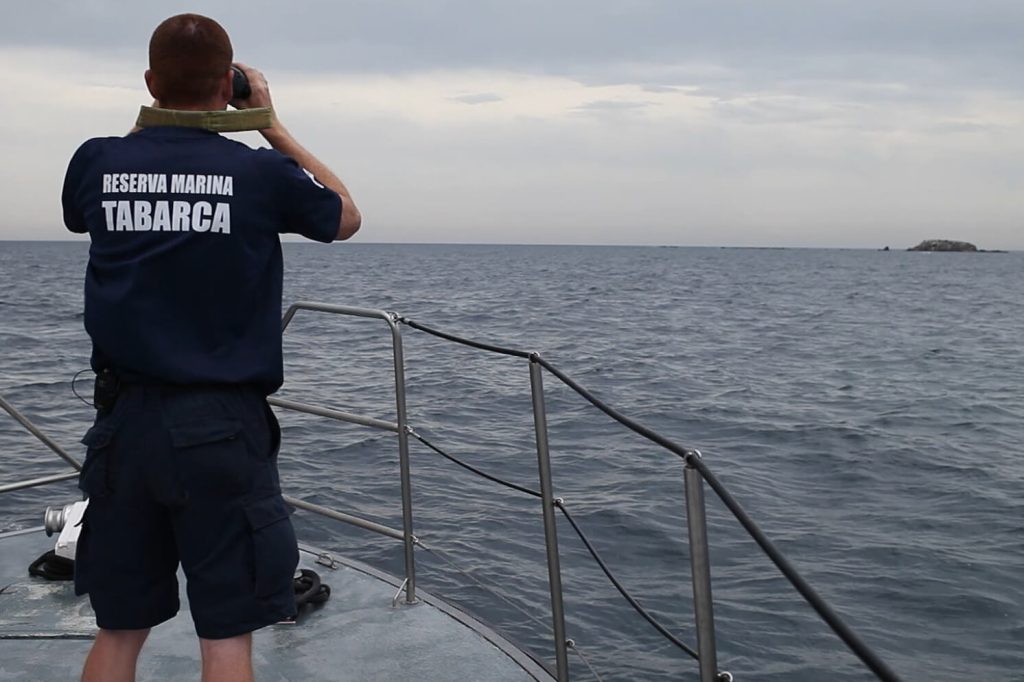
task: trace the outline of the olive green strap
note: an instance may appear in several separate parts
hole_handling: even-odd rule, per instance
[[[200,128],[218,133],[260,130],[273,127],[273,111],[269,107],[238,110],[204,111],[190,111],[166,109],[142,106],[135,126],[142,128],[161,126],[170,126]]]

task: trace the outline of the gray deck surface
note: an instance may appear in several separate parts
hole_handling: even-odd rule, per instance
[[[373,680],[514,682],[552,679],[549,673],[493,631],[426,593],[418,605],[393,607],[394,579],[347,559],[332,568],[313,564],[314,553],[302,552],[302,567],[313,568],[333,590],[329,602],[304,616],[296,625],[274,625],[255,633],[254,658],[257,680],[335,680],[340,682]],[[52,582],[28,576],[27,565],[54,544],[41,532],[0,538],[0,680],[77,680],[95,629],[87,597],[75,597],[70,582]],[[139,661],[138,680],[186,680],[199,678],[198,646],[182,593],[182,610],[175,619],[154,629]]]

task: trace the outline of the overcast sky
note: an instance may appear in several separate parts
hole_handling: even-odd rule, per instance
[[[1024,3],[1019,0],[748,0],[589,0],[352,0],[160,3],[40,0],[21,4],[0,25],[0,205],[0,239],[65,239],[58,198],[67,160],[84,138],[124,134],[147,97],[142,79],[150,33],[164,17],[185,10],[218,19],[233,37],[236,57],[266,72],[281,120],[347,182],[365,217],[360,241],[905,247],[932,236],[970,240],[984,248],[1024,249]],[[258,134],[241,138],[260,145]]]

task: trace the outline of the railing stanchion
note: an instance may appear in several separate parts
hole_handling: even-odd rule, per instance
[[[415,557],[415,539],[413,528],[411,481],[404,368],[404,355],[401,335],[396,319],[388,316],[387,321],[392,331],[396,395],[396,414],[397,418],[402,506],[406,581],[405,588],[407,605],[416,603]]]
[[[562,682],[569,681],[567,641],[565,625],[556,522],[548,440],[546,415],[541,367],[531,355],[530,362],[530,374],[540,485],[543,513],[552,613],[552,621],[555,645],[557,681]]]
[[[690,557],[699,661],[700,678],[701,682],[715,682],[718,678],[710,571],[710,564],[703,485],[703,480],[699,472],[687,459],[684,471],[684,477]],[[690,457],[700,457],[699,453],[695,451]]]
[[[287,328],[298,309],[385,320],[391,328],[393,338],[397,423],[272,397],[274,406],[393,432],[398,434],[403,525],[402,531],[300,500],[285,498],[295,506],[404,541],[406,578],[401,589],[406,592],[406,603],[416,603],[414,547],[419,543],[413,532],[409,436],[413,434],[433,450],[481,476],[524,493],[541,497],[548,567],[558,682],[569,681],[568,649],[572,646],[566,635],[556,524],[554,510],[557,505],[615,587],[645,619],[667,638],[699,661],[700,682],[732,682],[732,674],[717,671],[717,662],[707,530],[703,486],[705,480],[753,540],[820,617],[851,650],[880,680],[897,682],[901,679],[877,656],[802,577],[702,461],[700,452],[680,446],[606,404],[536,353],[474,341],[436,330],[387,311],[298,301],[290,306],[282,321],[282,330]],[[698,649],[696,653],[651,617],[619,584],[569,514],[561,499],[554,498],[542,376],[542,368],[618,423],[685,459],[684,481]],[[529,359],[540,485],[539,492],[493,477],[451,457],[422,438],[408,426],[403,346],[398,322],[450,341],[507,356]],[[0,396],[0,407],[77,471],[2,485],[0,494],[75,478],[82,465]]]

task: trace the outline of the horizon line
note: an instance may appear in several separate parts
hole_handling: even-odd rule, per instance
[[[585,247],[608,248],[620,247],[633,248],[691,248],[765,250],[847,250],[889,252],[911,251],[912,247],[897,247],[885,246],[881,247],[859,246],[791,245],[701,244],[637,243],[617,243],[525,242],[460,242],[456,241],[412,242],[396,241],[384,242],[354,241],[344,240],[345,246],[512,246],[535,247]],[[0,237],[0,243],[49,243],[60,244],[89,243],[84,239],[23,239]],[[299,238],[286,238],[281,241],[282,245],[291,244],[323,245]],[[987,252],[1000,251],[1013,252],[1024,251],[1024,248],[992,249],[979,248],[977,252]],[[343,242],[331,242],[335,244]]]

